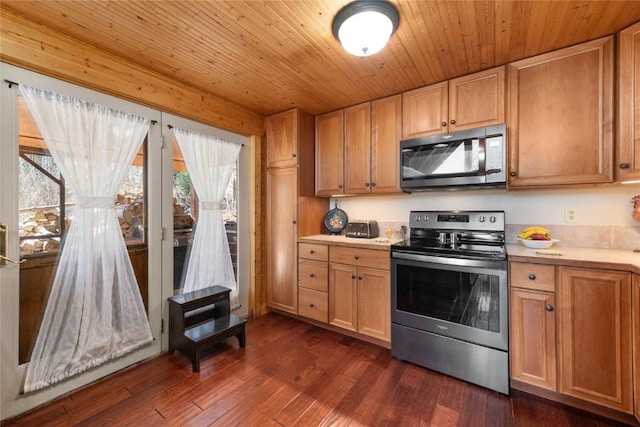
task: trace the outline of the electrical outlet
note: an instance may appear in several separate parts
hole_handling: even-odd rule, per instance
[[[574,208],[565,208],[565,223],[577,223],[577,210]]]

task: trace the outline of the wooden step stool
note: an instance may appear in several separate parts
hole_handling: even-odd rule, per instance
[[[245,347],[245,328],[246,320],[230,313],[230,289],[220,286],[210,287],[178,295],[168,298],[169,306],[169,353],[173,354],[176,349],[189,357],[192,362],[193,372],[198,372],[200,367],[200,350],[207,344],[214,344],[223,341],[232,336],[237,336],[240,347]]]

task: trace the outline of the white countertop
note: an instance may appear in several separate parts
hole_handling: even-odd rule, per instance
[[[559,255],[551,255],[539,254],[536,249],[530,249],[520,245],[507,245],[507,251],[510,262],[514,260],[519,261],[517,258],[528,258],[526,261],[547,263],[559,265],[565,264],[572,265],[577,265],[577,263],[589,263],[589,267],[596,267],[618,269],[634,272],[640,274],[640,252],[633,252],[633,250],[610,249],[596,248],[566,247],[553,247],[549,249],[559,252]]]

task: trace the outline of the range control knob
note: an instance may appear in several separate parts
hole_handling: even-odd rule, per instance
[[[480,220],[478,221],[482,223],[486,221],[484,220],[487,219],[483,216],[481,216],[477,219]]]
[[[497,222],[496,221],[496,217],[495,216],[491,216],[490,218],[490,222],[493,223]]]

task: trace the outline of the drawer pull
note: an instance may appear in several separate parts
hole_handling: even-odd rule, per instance
[[[536,278],[535,274],[531,274],[528,276],[530,280],[535,280]]]
[[[553,306],[549,304],[547,304],[545,308],[547,310],[545,311],[552,312],[554,310]]]
[[[310,302],[309,307],[313,308],[315,306],[313,305],[315,304],[311,303]]]
[[[313,278],[314,276],[315,278],[315,274],[314,273],[310,273],[310,275],[309,276]]]
[[[310,250],[310,254],[314,254],[316,252],[314,250]]]
[[[354,259],[358,260],[360,258],[359,255],[354,255]]]

